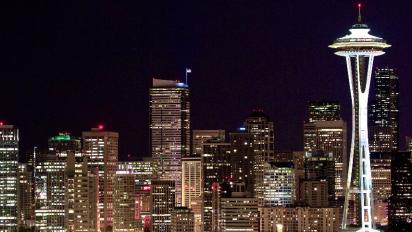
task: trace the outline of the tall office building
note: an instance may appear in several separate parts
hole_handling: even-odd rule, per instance
[[[203,143],[207,142],[209,140],[219,141],[224,142],[225,140],[225,130],[217,129],[219,130],[193,130],[192,133],[192,151],[193,155],[197,156],[201,156],[203,153]]]
[[[201,232],[201,227],[202,223],[201,220],[203,199],[202,195],[203,191],[203,168],[200,155],[199,157],[188,157],[182,158],[182,205],[192,210],[194,216],[195,232]]]
[[[337,39],[329,47],[335,49],[335,54],[346,58],[348,77],[350,86],[352,107],[352,137],[351,150],[349,160],[347,180],[345,191],[345,199],[342,225],[342,229],[346,229],[347,225],[354,224],[354,227],[360,227],[362,231],[372,231],[373,220],[372,201],[372,180],[370,166],[368,131],[368,99],[373,63],[375,57],[384,54],[384,49],[391,46],[383,39],[369,34],[370,29],[366,24],[362,23],[360,13],[359,13],[358,22],[351,27],[350,34]],[[355,204],[358,209],[356,215],[356,220],[352,222],[347,221],[349,209],[349,200],[354,197],[355,199]],[[359,12],[362,4],[358,4]]]
[[[262,157],[263,162],[268,162],[272,161],[274,153],[274,130],[273,121],[262,111],[253,111],[246,119],[244,125],[245,125],[245,129],[248,133],[252,134],[253,140],[253,145],[257,156]]]
[[[218,202],[220,192],[220,184],[231,179],[231,144],[220,141],[209,141],[204,144],[202,159],[204,180],[203,185],[203,209],[202,220],[203,226],[202,231],[209,232],[213,231],[218,220],[218,211],[219,213]]]
[[[172,213],[171,220],[171,232],[194,232],[195,230],[195,224],[194,213],[189,208],[185,207],[176,207]]]
[[[392,180],[391,171],[391,162],[392,156],[397,155],[397,152],[373,152],[370,154],[371,162],[371,167],[372,179],[374,202],[374,221],[377,226],[388,226],[388,202],[391,195],[391,178]]]
[[[409,231],[412,227],[412,161],[411,152],[399,152],[393,155],[391,161],[391,173],[392,177],[391,180],[392,184],[391,189],[391,196],[389,200],[389,223],[390,231]]]
[[[114,180],[113,206],[113,231],[120,232],[133,232],[137,231],[137,220],[135,219],[136,213],[136,207],[135,203],[136,199],[136,194],[135,175],[128,171],[117,171]]]
[[[255,172],[254,168],[255,162],[255,151],[253,143],[253,135],[249,133],[242,131],[237,132],[233,132],[229,134],[231,146],[231,153],[230,157],[231,161],[231,174],[233,177],[233,181],[238,182],[244,182],[246,186],[246,191],[255,194]]]
[[[48,141],[48,148],[50,153],[53,153],[57,155],[60,159],[64,160],[69,152],[77,153],[81,152],[81,142],[80,138],[79,138],[72,136],[68,133],[59,133],[58,135],[50,137]]]
[[[259,221],[260,221],[257,198],[251,197],[250,193],[242,191],[241,188],[242,186],[235,185],[234,190],[229,197],[224,197],[220,199],[220,227],[219,231],[225,232],[234,231],[244,231],[259,232]]]
[[[308,122],[304,122],[304,148],[305,152],[311,152],[322,151],[326,153],[332,153],[335,160],[335,197],[344,197],[344,182],[346,174],[347,158],[347,134],[346,123],[340,118],[340,104],[337,102],[321,102],[313,102],[309,103],[309,117]]]
[[[272,163],[266,163],[264,167],[263,186],[263,205],[268,207],[279,206],[284,206],[284,207],[293,205],[296,199],[295,175],[295,171],[293,163],[288,162],[276,163]]]
[[[379,68],[375,70],[375,93],[372,101],[369,124],[370,134],[370,152],[387,152],[399,150],[399,77],[397,70],[390,68]]]
[[[18,165],[19,143],[19,130],[12,125],[5,125],[0,121],[0,231],[16,231],[18,220],[17,214],[18,178],[16,174],[18,173]]]
[[[174,210],[175,204],[175,181],[169,180],[152,180],[151,192],[152,198],[152,232],[158,232],[171,231],[171,217]]]
[[[337,121],[341,119],[340,112],[341,112],[340,108],[340,103],[336,101],[310,101],[308,105],[308,109],[309,117],[308,121],[309,123],[322,121]]]
[[[76,232],[80,231],[87,232],[96,232],[100,231],[99,224],[98,201],[98,175],[93,173],[98,173],[89,170],[87,157],[86,157],[81,153],[68,152],[65,160],[65,173],[64,177],[65,187],[65,216],[64,214],[65,222],[65,231],[69,232],[71,231]]]
[[[190,114],[189,91],[188,86],[182,83],[176,81],[153,79],[153,86],[150,90],[150,119],[151,141],[153,164],[153,178],[160,180],[171,180],[175,181],[176,195],[176,204],[181,206],[181,170],[182,166],[181,161],[182,157],[190,156]]]
[[[40,153],[36,155],[35,168],[35,219],[36,217],[35,224],[36,231],[49,231],[64,232],[65,231],[65,162],[58,159],[58,157],[54,154]]]
[[[100,222],[101,230],[104,231],[110,230],[112,226],[113,195],[113,180],[117,168],[118,154],[118,133],[116,132],[105,131],[102,125],[97,128],[92,128],[91,131],[86,131],[82,133],[83,143],[83,153],[88,158],[89,166],[92,170],[98,170],[99,179],[99,204]]]
[[[305,157],[305,161],[304,165],[305,169],[305,180],[323,180],[327,182],[328,200],[333,201],[335,197],[335,160],[332,153],[327,153],[320,151],[317,152],[306,152]]]
[[[33,176],[33,167],[25,163],[19,163],[18,168],[18,198],[17,202],[18,210],[18,224],[19,228],[25,229],[29,229],[34,227],[34,194],[33,189],[34,191]]]
[[[19,130],[12,125],[4,125],[1,121],[0,126],[0,230],[5,231],[15,231],[17,226],[17,177],[19,153]]]
[[[251,134],[253,138],[252,142],[254,150],[254,163],[253,167],[254,177],[254,189],[255,195],[258,199],[260,204],[262,203],[263,195],[263,169],[265,162],[273,161],[274,157],[274,129],[273,122],[263,111],[259,110],[255,110],[248,116],[244,123],[246,131]]]
[[[143,160],[133,161],[119,162],[118,167],[118,171],[126,171],[134,175],[135,180],[136,198],[136,211],[137,229],[140,231],[146,231],[150,230],[151,226],[151,195],[150,195],[152,175],[152,165],[151,158],[144,158]]]

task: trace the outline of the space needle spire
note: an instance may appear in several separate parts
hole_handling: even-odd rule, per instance
[[[350,226],[357,228],[357,231],[366,232],[378,231],[372,228],[373,224],[373,207],[372,184],[369,147],[368,134],[368,99],[373,63],[375,57],[385,54],[383,50],[391,46],[384,39],[369,34],[370,29],[367,25],[361,22],[361,9],[362,5],[358,3],[358,22],[349,29],[350,34],[335,40],[329,47],[335,50],[335,55],[345,57],[351,96],[352,108],[352,128],[351,145],[349,161],[347,169],[347,177],[345,189],[345,199],[342,226],[343,231],[348,230]],[[354,218],[348,218],[349,204],[349,200],[353,200],[356,208]]]

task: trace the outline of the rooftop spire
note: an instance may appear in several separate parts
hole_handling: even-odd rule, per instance
[[[360,3],[357,4],[358,8],[358,23],[361,23],[362,20],[361,13],[362,4]]]

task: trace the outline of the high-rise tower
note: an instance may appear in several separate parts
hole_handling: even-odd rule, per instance
[[[153,180],[168,180],[175,181],[176,195],[176,201],[177,205],[181,205],[181,180],[182,166],[181,161],[182,157],[187,157],[190,153],[190,113],[189,90],[187,85],[176,81],[156,79],[153,79],[153,86],[150,90],[150,119],[151,141],[153,164]]]
[[[17,225],[17,194],[18,180],[17,176],[18,166],[18,157],[19,135],[18,129],[12,125],[5,125],[0,121],[0,231],[16,231]]]
[[[375,95],[373,100],[373,104],[371,104],[370,123],[370,137],[371,141],[370,148],[371,152],[386,152],[397,151],[399,148],[399,76],[396,69],[388,68],[378,68],[375,72]]]
[[[85,131],[82,133],[83,143],[83,150],[84,154],[88,159],[89,167],[95,172],[99,172],[93,174],[98,174],[99,198],[99,202],[98,204],[100,216],[100,226],[102,231],[109,231],[112,225],[113,197],[113,179],[116,173],[118,157],[118,140],[119,134],[116,132],[112,132],[104,130],[103,126],[101,125],[97,128],[92,128],[91,131]]]
[[[390,47],[383,39],[369,34],[370,28],[361,22],[361,4],[358,4],[359,12],[358,23],[353,25],[350,30],[350,34],[337,39],[330,47],[336,50],[335,54],[346,58],[348,77],[350,86],[352,106],[352,137],[347,180],[345,191],[345,201],[342,225],[342,229],[346,229],[347,225],[352,223],[347,222],[349,199],[352,195],[355,199],[355,205],[360,209],[356,211],[356,225],[361,227],[360,231],[373,231],[372,226],[373,211],[372,208],[372,190],[368,135],[368,97],[374,57],[384,54],[383,49]]]

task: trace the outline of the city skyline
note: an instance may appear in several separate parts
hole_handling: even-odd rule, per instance
[[[331,58],[328,43],[356,20],[356,11],[353,5],[341,2],[279,3],[242,3],[217,5],[205,3],[199,6],[194,3],[183,5],[165,4],[158,7],[154,4],[135,5],[128,3],[98,6],[92,15],[86,14],[95,5],[31,5],[41,12],[48,13],[41,16],[29,15],[13,20],[6,37],[1,39],[4,47],[2,78],[4,85],[9,86],[1,94],[2,98],[9,99],[0,113],[0,119],[6,123],[15,125],[20,129],[22,153],[29,152],[33,146],[46,147],[47,138],[61,132],[67,131],[76,136],[99,123],[104,123],[109,130],[118,131],[120,135],[120,159],[124,160],[130,154],[134,157],[150,156],[149,135],[148,91],[152,77],[184,80],[184,69],[189,66],[193,70],[188,82],[192,93],[192,129],[223,129],[233,131],[242,124],[243,120],[253,109],[261,108],[274,120],[276,149],[301,150],[301,125],[306,115],[306,102],[314,100],[337,100],[341,102],[344,120],[350,121],[350,97],[342,88],[348,86],[342,67],[344,61]],[[410,33],[393,33],[403,29],[407,20],[407,4],[386,4],[382,1],[365,2],[364,20],[374,29],[376,35],[383,36],[394,45],[387,55],[378,60],[375,67],[390,67],[399,69],[400,91],[400,140],[402,145],[412,126],[408,122],[411,112],[408,73],[412,73],[404,54],[408,54],[410,48],[405,45],[410,37]],[[159,15],[155,21],[150,15]],[[79,14],[70,14],[73,9]],[[80,20],[86,23],[78,26]],[[306,81],[314,84],[304,85]]]

